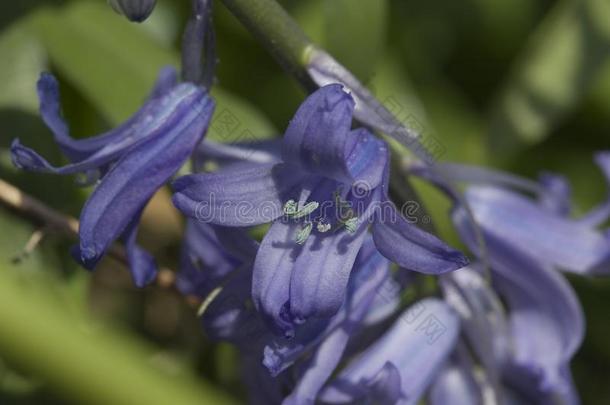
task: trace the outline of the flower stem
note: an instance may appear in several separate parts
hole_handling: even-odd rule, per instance
[[[283,67],[309,88],[312,82],[305,70],[307,49],[314,44],[299,26],[275,0],[221,0],[224,4],[257,39],[261,42]]]

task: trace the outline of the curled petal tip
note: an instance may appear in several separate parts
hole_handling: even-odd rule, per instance
[[[94,249],[82,246],[82,243],[80,246],[76,245],[71,248],[70,253],[73,258],[85,268],[88,270],[93,270],[102,257],[97,254]]]
[[[34,171],[43,171],[49,168],[48,164],[45,160],[32,150],[22,145],[18,139],[14,139],[11,145],[11,158],[13,165],[20,169],[26,169]]]
[[[40,90],[48,90],[57,91],[59,86],[57,80],[54,75],[49,72],[41,72],[41,73],[37,82],[37,88]]]
[[[464,254],[457,250],[452,252],[448,253],[447,257],[448,261],[452,262],[454,266],[450,266],[443,272],[448,272],[460,269],[469,265],[470,261]]]

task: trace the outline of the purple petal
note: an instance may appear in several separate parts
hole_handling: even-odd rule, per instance
[[[172,175],[177,172],[205,133],[214,107],[212,100],[199,88],[189,85],[182,85],[180,102],[176,103],[173,98],[168,101],[169,111],[164,111],[164,122],[153,127],[156,129],[146,139],[135,146],[112,167],[86,203],[81,213],[81,225],[79,229],[81,258],[84,262],[94,260],[104,254],[109,245],[123,232],[133,217],[141,210],[156,191],[167,182]]]
[[[107,144],[85,159],[76,163],[72,163],[62,167],[55,167],[49,163],[35,151],[22,145],[18,139],[14,140],[11,145],[11,157],[14,165],[19,168],[31,171],[65,175],[91,171],[104,166],[121,157],[130,146],[134,145],[134,139],[126,138],[121,141]]]
[[[168,66],[161,69],[155,84],[152,90],[149,95],[148,99],[151,100],[162,97],[171,91],[178,83],[178,79],[176,69],[170,66]]]
[[[283,215],[283,207],[286,201],[295,196],[299,189],[299,185],[306,179],[306,175],[294,170],[284,164],[241,164],[235,165],[215,173],[205,173],[183,176],[173,183],[174,192],[173,201],[177,208],[187,216],[202,221],[227,226],[251,226],[270,222]]]
[[[468,260],[463,254],[447,245],[436,237],[409,223],[391,206],[394,214],[385,216],[388,210],[384,209],[380,216],[373,224],[373,236],[377,247],[383,255],[403,268],[427,274],[440,274],[462,268],[468,264]]]
[[[338,311],[344,299],[349,276],[361,245],[366,235],[364,228],[353,236],[345,232],[331,235],[318,234],[309,238],[299,255],[293,268],[290,283],[290,313],[296,318],[302,320],[313,318],[330,317]]]
[[[351,362],[321,394],[321,401],[331,403],[344,403],[357,400],[370,395],[370,388],[361,382],[374,381],[387,363],[391,363],[400,373],[401,398],[408,403],[416,403],[454,347],[458,334],[459,325],[457,316],[441,301],[434,299],[425,299],[410,308],[404,315],[399,318],[391,329],[357,358]]]
[[[594,159],[596,163],[602,171],[603,174],[606,180],[606,182],[610,184],[610,151],[602,151],[595,154]]]
[[[386,143],[372,135],[368,130],[362,129],[357,129],[350,132],[346,146],[347,149],[345,153],[346,165],[351,176],[357,184],[355,185],[370,191],[376,188],[381,184],[385,170],[389,161],[389,152]]]
[[[122,156],[132,147],[146,141],[148,137],[162,131],[171,115],[193,99],[194,87],[189,85],[181,85],[175,87],[162,97],[149,102],[143,109],[132,117],[127,123],[111,132],[100,136],[83,140],[67,142],[57,138],[64,150],[71,156],[79,156],[83,159],[59,168],[54,167],[34,151],[21,145],[17,138],[11,145],[12,161],[17,167],[33,171],[46,172],[57,174],[71,174],[88,171],[102,167],[116,160]]]
[[[390,404],[398,402],[402,395],[401,376],[400,370],[391,362],[387,362],[382,369],[375,376],[372,381],[367,382],[370,392],[367,396],[373,403]]]
[[[571,210],[571,189],[569,183],[565,177],[549,173],[542,173],[539,177],[540,184],[541,184],[545,191],[539,198],[539,202],[543,208],[556,215],[565,217],[569,217]]]
[[[125,244],[129,266],[134,282],[137,287],[143,288],[155,279],[157,272],[157,266],[155,260],[151,255],[136,244],[136,239],[138,226],[141,216],[141,211],[132,220],[128,226],[123,236],[125,240]]]
[[[290,395],[281,403],[284,405],[295,405],[314,404],[318,394],[341,360],[350,336],[349,330],[339,328],[331,333],[318,347],[313,356],[307,364],[305,372],[299,377],[297,385]]]
[[[458,405],[475,405],[483,403],[479,391],[477,383],[470,370],[454,362],[452,362],[439,373],[431,387],[428,400],[429,405],[443,405],[447,404]]]
[[[308,97],[301,105],[291,121],[285,134],[282,155],[285,162],[293,163],[310,172],[328,177],[344,183],[352,183],[352,178],[346,165],[345,154],[351,125],[354,106],[354,102],[350,95],[343,91],[341,85],[330,85],[321,88]]]
[[[499,383],[501,365],[505,362],[510,353],[509,326],[504,309],[499,297],[482,275],[472,267],[466,267],[441,277],[441,284],[446,301],[453,307],[460,316],[462,324],[462,331],[471,347],[478,357],[495,384]]]
[[[56,141],[61,146],[62,150],[68,157],[78,159],[77,150],[74,151],[74,156],[71,152],[71,144],[76,141],[69,136],[69,130],[68,126],[61,116],[61,109],[59,85],[55,77],[49,73],[42,73],[38,81],[37,86],[38,95],[40,104],[39,109],[43,120],[53,133]]]
[[[311,318],[328,318],[336,313],[343,302],[350,272],[365,235],[373,209],[374,196],[370,196],[359,201],[363,204],[351,205],[359,212],[357,224],[352,234],[340,228],[334,232],[313,232],[302,246],[295,242],[295,233],[302,225],[295,221],[287,224],[274,224],[264,240],[255,263],[253,299],[259,304],[258,308],[264,313],[269,321],[275,323],[283,333],[292,333],[289,325],[302,323]],[[326,201],[339,184],[333,180],[321,179],[311,191],[307,198],[312,201]],[[354,203],[351,194],[347,199]],[[321,215],[326,215],[321,207]]]
[[[509,388],[505,392],[505,402],[509,405],[553,405],[557,404],[568,405],[580,405],[581,402],[578,396],[578,392],[574,383],[570,372],[568,368],[561,370],[563,385],[554,389],[541,389],[538,383],[540,376],[535,372],[526,368],[520,367],[513,367],[507,371],[507,379],[506,383]]]
[[[496,188],[486,187],[469,187],[464,195],[474,216],[482,231],[510,246],[529,255],[541,264],[555,266],[561,269],[578,273],[590,273],[607,260],[610,254],[610,242],[600,233],[570,220],[553,214],[527,198],[512,192]]]
[[[586,215],[578,220],[578,223],[587,227],[596,227],[604,223],[610,216],[610,151],[605,151],[603,152],[598,152],[594,158],[596,163],[603,173],[607,183],[608,192],[608,196],[605,201],[596,207]]]
[[[166,95],[176,84],[176,73],[173,68],[169,67],[162,70],[147,103],[136,113],[122,125],[106,133],[97,136],[80,139],[74,139],[70,137],[68,127],[61,115],[59,87],[57,80],[49,73],[42,73],[37,85],[40,102],[40,112],[44,121],[52,131],[55,139],[64,154],[73,162],[84,160],[106,145],[130,137],[138,137],[140,123],[148,116],[154,116],[158,108],[157,103],[152,101]]]
[[[264,363],[273,375],[277,375],[292,364],[300,356],[322,341],[329,334],[338,329],[345,329],[350,333],[361,326],[377,299],[383,301],[389,298],[389,291],[382,288],[385,282],[389,280],[389,262],[378,253],[370,237],[365,242],[357,256],[348,286],[345,301],[339,312],[328,321],[316,322],[309,321],[297,329],[295,337],[291,339],[277,338],[266,347]]]
[[[281,221],[277,221],[271,225],[262,242],[254,264],[252,286],[252,296],[255,306],[275,332],[289,336],[293,333],[294,325],[286,316],[286,306],[290,297],[290,280],[294,264],[302,247],[294,242],[294,234],[298,225],[293,223],[285,223]]]
[[[350,131],[354,103],[350,95],[344,92],[340,85],[330,85],[320,89],[307,98],[296,113],[285,134],[282,155],[285,162],[297,165],[308,172],[320,175],[346,184],[361,183],[371,190],[380,184],[383,171],[389,156],[386,144],[364,129]]]
[[[583,314],[575,294],[569,284],[559,274],[509,243],[483,228],[483,235],[488,256],[492,269],[494,287],[508,304],[510,329],[513,341],[512,345],[514,352],[509,362],[522,368],[529,370],[536,376],[540,386],[547,390],[558,389],[566,382],[562,375],[564,369],[580,345],[583,337],[584,328]],[[454,214],[454,220],[462,238],[473,251],[480,255],[480,250],[475,235],[463,209],[457,209]]]

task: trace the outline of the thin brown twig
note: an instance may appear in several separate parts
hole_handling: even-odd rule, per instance
[[[0,180],[0,202],[24,216],[29,218],[47,227],[48,229],[72,238],[78,238],[79,221],[75,218],[64,214],[49,207],[44,203],[25,193],[13,185],[1,179]],[[176,279],[175,272],[167,268],[160,268],[156,280],[157,285],[163,288],[174,288]],[[127,255],[125,249],[122,245],[115,243],[108,249],[107,255],[122,263],[128,265]]]

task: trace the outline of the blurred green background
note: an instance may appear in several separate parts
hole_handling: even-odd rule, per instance
[[[542,169],[563,173],[571,180],[578,215],[606,197],[608,188],[591,159],[594,151],[610,147],[610,1],[604,0],[287,0],[281,2],[311,37],[354,72],[384,102],[402,117],[415,117],[427,135],[439,140],[445,151],[441,159],[495,166],[534,178]],[[0,404],[53,404],[76,403],[123,404],[242,403],[237,354],[228,346],[209,343],[200,330],[194,311],[176,292],[158,287],[134,290],[127,271],[109,258],[91,275],[73,263],[66,252],[72,242],[49,232],[30,257],[15,261],[32,234],[41,227],[0,205]],[[17,172],[11,165],[8,148],[14,136],[59,164],[62,157],[38,116],[35,83],[41,71],[52,71],[60,79],[64,112],[74,136],[88,136],[118,124],[139,107],[162,65],[178,65],[181,31],[190,10],[189,1],[161,0],[151,18],[143,24],[131,24],[113,12],[103,1],[20,0],[0,3],[0,176],[64,213],[76,216],[89,190],[76,188],[73,179]],[[218,80],[213,92],[218,102],[217,115],[231,116],[231,127],[213,122],[209,137],[226,143],[280,135],[304,94],[218,1],[215,13],[219,54]],[[587,338],[572,367],[585,404],[610,404],[610,280],[570,278],[582,301],[587,319]],[[147,209],[141,233],[142,242],[165,265],[175,269],[183,222],[169,201],[169,190],[162,190]],[[449,202],[422,184],[417,185],[443,237],[457,244],[446,214]]]

